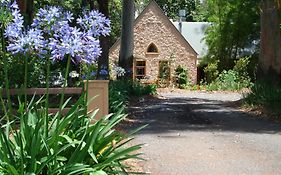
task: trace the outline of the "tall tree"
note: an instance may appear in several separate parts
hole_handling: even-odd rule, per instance
[[[187,11],[186,16],[187,21],[194,21],[193,16],[196,6],[196,0],[155,0],[155,1],[169,18],[175,20],[179,18],[179,10],[183,9]],[[149,2],[151,0],[135,0],[136,4],[138,5],[135,5],[139,8],[145,7]]]
[[[21,11],[23,14],[24,18],[25,26],[30,25],[32,22],[34,10],[34,0],[17,0],[17,2],[19,5],[19,7]]]
[[[206,1],[209,13],[208,21],[212,23],[207,32],[206,40],[209,49],[207,59],[210,61],[220,60],[219,66],[220,70],[232,68],[235,59],[244,56],[253,54],[253,52],[258,52],[258,45],[256,44],[259,39],[259,26],[260,22],[259,11],[259,2],[255,0],[246,0],[248,1],[240,0],[235,1],[227,0],[210,0]]]
[[[187,21],[193,21],[193,15],[192,15],[195,10],[195,0],[155,0],[157,3],[159,5],[169,18],[176,19],[178,19],[179,14],[179,10],[183,9],[187,11],[186,16]]]
[[[102,53],[100,57],[98,59],[98,73],[97,75],[99,79],[107,79],[109,78],[108,75],[104,75],[100,74],[100,72],[102,69],[106,69],[108,72],[109,64],[109,54],[110,40],[110,36],[100,36],[100,44],[102,49]],[[99,11],[104,14],[108,19],[109,17],[109,0],[97,0],[99,7]]]
[[[132,76],[133,58],[134,41],[133,32],[133,26],[135,13],[134,6],[134,1],[130,0],[123,0],[122,3],[122,17],[121,42],[119,60],[119,66],[123,67],[126,71],[126,77],[130,77]]]
[[[281,2],[277,0],[262,0],[261,3],[261,42],[260,46],[259,69],[258,79],[270,79],[273,83],[281,85],[281,31],[280,27],[281,21],[280,16]]]

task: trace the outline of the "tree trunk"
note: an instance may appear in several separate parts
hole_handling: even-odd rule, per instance
[[[123,0],[122,3],[122,24],[120,53],[119,58],[119,66],[120,66],[126,70],[126,77],[131,78],[132,78],[132,74],[133,70],[132,71],[133,63],[133,57],[134,41],[133,37],[134,33],[133,29],[134,19],[134,14],[135,16],[134,9],[134,1],[132,0]]]
[[[271,81],[275,84],[281,85],[281,35],[280,24],[281,20],[279,19],[278,12],[279,8],[278,4],[278,0],[262,0],[261,7],[262,7],[261,16],[261,33],[260,54],[259,61],[258,80],[266,79]]]
[[[27,26],[31,24],[33,19],[34,7],[34,0],[17,0],[17,2],[19,6],[20,10],[23,14],[24,18],[24,25]]]
[[[26,4],[26,23],[27,25],[31,25],[32,21],[33,21],[34,5],[34,0],[25,0],[27,1]]]
[[[97,72],[98,79],[107,79],[110,77],[107,75],[103,75],[99,74],[99,72],[103,69],[109,71],[109,49],[110,37],[108,36],[100,36],[100,38],[99,38],[102,51],[102,53],[100,57],[98,58],[98,74]],[[98,0],[99,7],[99,11],[104,14],[108,19],[109,17],[109,0]]]
[[[95,0],[84,0],[88,2],[86,3],[89,3],[91,11],[92,10],[96,9],[96,7],[94,1]]]

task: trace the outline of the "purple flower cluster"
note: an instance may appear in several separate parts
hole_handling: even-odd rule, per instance
[[[61,8],[48,6],[40,9],[36,15],[32,24],[28,30],[24,30],[23,23],[23,18],[19,11],[18,7],[13,9],[12,10],[13,21],[8,26],[6,29],[5,35],[9,40],[8,50],[15,54],[16,53],[36,53],[42,56],[43,54],[50,53],[52,60],[57,61],[63,60],[67,56],[71,56],[73,62],[77,63],[80,62],[84,62],[90,64],[94,63],[101,53],[100,43],[97,37],[101,35],[108,35],[110,31],[110,21],[103,15],[96,11],[84,12],[82,17],[76,19],[77,27],[70,26],[74,23],[73,13],[61,10]]]
[[[12,22],[8,24],[6,28],[5,33],[4,35],[9,39],[9,43],[11,43],[7,46],[7,50],[13,53],[13,54],[22,53],[24,54],[33,52],[34,53],[38,53],[40,56],[43,52],[43,48],[45,47],[45,43],[46,43],[42,34],[41,30],[31,28],[30,30],[24,30],[24,26],[23,24],[24,22],[23,17],[20,12],[18,5],[17,5],[15,1],[13,4],[8,7],[11,9],[12,18]]]
[[[50,6],[46,6],[45,8],[40,8],[38,12],[35,16],[35,18],[32,24],[30,25],[33,27],[41,29],[43,31],[49,36],[53,34],[61,28],[67,26],[68,26],[68,22],[71,22],[73,19],[72,14],[69,12],[63,12],[62,8]]]
[[[91,12],[84,11],[82,17],[79,17],[77,20],[77,25],[78,23],[83,30],[83,31],[89,34],[89,35],[93,35],[95,37],[102,35],[104,36],[109,35],[110,29],[110,20],[108,19],[102,14],[97,11],[89,11]]]
[[[81,30],[75,27],[65,26],[59,30],[50,40],[49,46],[51,51],[53,61],[54,60],[62,60],[66,55],[70,55],[72,57],[72,61],[76,63],[81,61],[90,64],[95,62],[97,57],[99,57],[101,53],[101,50],[99,42],[97,39],[80,31]]]
[[[42,33],[40,30],[36,29],[31,29],[23,33],[17,37],[11,37],[10,41],[13,41],[7,46],[7,50],[13,53],[13,54],[20,53],[26,54],[27,53],[36,53],[40,56],[44,54],[46,52],[44,49],[46,43],[42,35]]]
[[[10,7],[10,0],[0,0],[0,7]]]
[[[24,22],[23,17],[20,12],[17,6],[15,7],[17,8],[13,8],[11,9],[12,15],[13,18],[11,23],[7,26],[5,34],[6,37],[13,40],[18,38],[22,35],[23,29],[23,24]]]

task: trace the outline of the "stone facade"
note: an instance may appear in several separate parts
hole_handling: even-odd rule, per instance
[[[145,80],[152,83],[156,83],[159,79],[159,71],[160,65],[158,64],[162,61],[166,61],[169,63],[170,71],[170,83],[173,79],[175,70],[179,65],[188,69],[190,80],[195,84],[197,80],[197,65],[196,67],[197,54],[194,50],[185,39],[174,26],[154,1],[153,0],[135,21],[134,30],[134,69],[135,71],[136,61],[145,61]],[[114,45],[110,50],[110,62],[113,63],[118,61],[120,46],[120,41],[117,41]],[[148,52],[148,48],[152,43],[156,46],[157,52],[152,53]],[[134,70],[134,76],[136,73]]]

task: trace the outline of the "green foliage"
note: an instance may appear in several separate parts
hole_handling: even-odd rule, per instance
[[[77,15],[82,12],[81,8],[87,4],[83,4],[83,0],[66,0],[62,1],[52,0],[34,0],[34,7],[35,11],[41,7],[43,7],[47,5],[55,6],[59,6],[65,9],[70,11],[76,15]]]
[[[193,20],[196,21],[200,22],[207,21],[209,16],[210,16],[209,12],[208,11],[208,4],[204,1],[201,2],[201,0],[196,0],[195,3],[195,11],[193,13]]]
[[[120,108],[120,107],[124,105],[128,105],[128,103],[131,97],[139,97],[145,95],[152,95],[156,94],[157,85],[153,84],[149,85],[144,85],[137,81],[133,81],[129,80],[130,81],[124,80],[117,80],[115,81],[111,81],[109,87],[109,104],[110,112],[117,112]]]
[[[253,45],[254,41],[258,41],[259,39],[260,22],[259,11],[259,1],[253,0],[246,1],[240,0],[234,1],[226,0],[207,0],[206,2],[209,15],[208,22],[211,22],[212,24],[207,30],[206,40],[208,47],[208,54],[207,56],[210,61],[220,60],[219,65],[219,71],[226,70],[232,67],[233,61],[231,61],[245,55],[251,55],[253,51],[258,53],[258,45]],[[248,53],[247,49],[249,49],[252,51]]]
[[[140,154],[135,152],[141,148],[141,145],[129,146],[125,145],[132,140],[132,136],[135,132],[128,134],[123,133],[113,128],[126,117],[121,114],[122,108],[115,114],[106,116],[92,124],[91,121],[95,116],[96,111],[90,116],[85,115],[85,104],[83,95],[78,101],[62,119],[59,113],[48,117],[53,119],[47,123],[45,122],[46,114],[45,109],[38,107],[41,102],[40,100],[36,102],[31,101],[27,110],[20,105],[18,116],[20,120],[19,124],[6,123],[0,131],[0,173],[12,175],[25,174],[40,174],[44,175],[59,174],[75,174],[79,175],[102,174],[127,174],[123,162],[129,159],[139,159]],[[46,124],[48,129],[47,134],[45,132]]]
[[[186,16],[187,21],[193,21],[193,15],[195,11],[196,5],[196,0],[159,0],[155,0],[155,1],[169,18],[176,20],[179,18],[179,10],[184,9],[185,9],[187,14],[186,14],[185,18]],[[136,0],[136,6],[139,7],[141,3],[145,6],[148,4],[149,0]]]
[[[109,16],[111,23],[111,25],[110,40],[112,46],[119,37],[120,37],[121,33],[121,15],[122,7],[121,2],[123,1],[115,0],[111,0],[113,1],[109,1]]]
[[[207,83],[211,83],[212,82],[217,78],[219,74],[218,67],[218,62],[220,61],[214,61],[216,62],[209,63],[204,69],[205,76],[205,80]]]
[[[159,67],[160,71],[159,72],[159,77],[160,79],[164,79],[166,80],[170,78],[170,65],[168,61],[161,61]]]
[[[229,90],[233,91],[236,90],[240,90],[244,88],[247,88],[251,86],[251,82],[249,78],[247,77],[245,77],[241,78],[237,72],[233,70],[226,71],[224,70],[215,81],[214,81],[205,87],[207,87],[207,90]]]
[[[264,82],[259,82],[255,83],[253,87],[251,89],[251,93],[248,94],[245,98],[245,104],[249,106],[259,107],[263,107],[270,110],[277,111],[281,112],[280,110],[281,102],[281,88],[271,83],[270,83],[263,81]]]
[[[248,74],[248,67],[250,62],[248,57],[245,57],[235,61],[235,65],[233,69],[228,71],[224,70],[220,73],[218,77],[208,85],[206,86],[207,90],[240,90],[244,88],[247,88],[252,86],[251,80]],[[215,69],[214,69],[214,70],[218,71]]]
[[[249,57],[245,57],[243,58],[238,59],[240,60],[235,61],[235,66],[233,67],[233,71],[237,72],[238,77],[239,81],[238,79],[239,82],[248,81],[249,78],[250,80],[249,73],[248,74],[249,70],[250,59]]]
[[[171,75],[170,68],[170,62],[168,61],[160,61],[159,64],[159,76],[158,81],[157,83],[159,87],[167,87],[169,85],[170,81],[170,73]]]
[[[111,112],[115,112],[119,110],[119,108],[123,106],[123,105],[126,106],[128,105],[129,97],[129,87],[127,83],[124,81],[119,80],[115,81],[111,81],[109,85],[109,111]]]
[[[168,0],[170,1],[164,0],[156,0],[156,1],[158,4],[167,15],[170,18],[174,19],[178,19],[178,16],[179,10],[184,9],[187,11],[186,17],[188,21],[192,21],[193,20],[192,13],[195,9],[195,0]]]
[[[5,78],[4,73],[4,65],[2,64],[6,64],[7,69],[9,78],[9,82],[11,86],[11,88],[18,88],[22,87],[23,83],[23,79],[22,76],[18,76],[23,74],[24,70],[24,59],[18,56],[16,58],[12,57],[7,54],[7,56],[5,62],[1,56],[0,57],[0,87],[3,87],[4,85],[3,83],[5,82],[4,79]],[[42,87],[43,85],[41,82],[45,80],[44,72],[45,66],[45,61],[40,59],[29,58],[28,69],[29,70],[28,75],[28,87]]]
[[[175,71],[176,78],[176,82],[179,88],[185,89],[186,88],[190,85],[188,70],[187,69],[180,66],[178,66]]]

